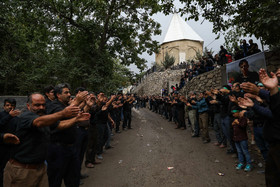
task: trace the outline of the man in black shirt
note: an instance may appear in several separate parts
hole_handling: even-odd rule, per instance
[[[249,65],[247,60],[245,59],[244,59],[239,62],[239,66],[240,68],[241,74],[237,77],[235,82],[239,82],[240,84],[244,82],[250,82],[255,84],[258,80],[259,82],[259,77],[257,72],[250,72],[249,69]]]
[[[123,129],[128,128],[128,129],[132,129],[131,126],[131,107],[133,106],[131,106],[134,101],[135,100],[133,96],[124,96],[124,100],[125,98],[123,105],[123,110],[124,118],[123,125]]]
[[[79,170],[80,166],[80,160],[75,148],[75,144],[77,136],[77,126],[72,125],[68,128],[64,129],[57,129],[57,124],[53,124],[50,128],[51,132],[50,141],[49,151],[47,159],[48,164],[48,168],[49,186],[61,186],[63,178],[66,186],[79,186],[80,180],[80,174]],[[48,114],[53,114],[60,111],[64,110],[69,104],[71,95],[68,84],[59,84],[54,88],[54,92],[56,99],[49,106],[47,110]],[[85,99],[88,94],[87,90],[79,93],[71,103],[71,106],[79,106],[80,103],[85,100]],[[63,120],[69,119],[68,117]]]
[[[49,136],[49,127],[56,122],[57,129],[62,129],[70,127],[77,122],[89,119],[89,114],[78,114],[80,108],[76,107],[68,107],[61,111],[50,115],[45,115],[45,99],[43,95],[35,93],[28,97],[27,107],[29,111],[26,112],[17,118],[17,123],[15,135],[20,139],[20,144],[12,148],[12,155],[4,170],[4,186],[48,186],[48,182],[46,170],[46,165],[43,163],[46,159]],[[58,121],[64,118],[69,118],[71,117],[75,117],[64,121]],[[21,171],[15,173],[15,170]]]
[[[20,114],[20,112],[19,110],[15,110],[16,104],[16,100],[14,99],[9,98],[4,100],[4,107],[3,105],[4,111],[0,113],[0,132],[3,133],[13,133],[15,129],[15,123],[10,123],[12,119]],[[3,175],[4,169],[6,164],[9,159],[10,155],[10,146],[8,145],[0,145],[0,187],[3,186]]]
[[[53,100],[55,100],[54,91],[54,87],[52,85],[48,85],[50,86],[46,86],[44,89],[44,92],[43,92],[45,96],[46,102],[46,106],[50,105]]]

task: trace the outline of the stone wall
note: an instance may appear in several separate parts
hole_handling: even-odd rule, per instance
[[[15,99],[17,103],[16,106],[16,108],[21,110],[25,110],[27,109],[26,104],[27,100],[27,96],[0,96],[0,106],[3,106],[4,104],[4,100],[8,98]],[[0,111],[3,111],[3,108],[1,107]]]
[[[273,51],[265,52],[265,56],[267,67],[268,72],[272,72],[270,71],[275,72],[279,67],[280,69],[280,50],[276,51]]]
[[[169,85],[169,82],[176,82],[179,84],[182,73],[183,75],[184,69],[180,69],[182,70],[167,70],[163,72],[155,72],[151,74],[148,75],[137,87],[132,90],[132,93],[136,93],[139,95],[160,95],[161,93],[161,89],[164,88],[168,88],[172,85]]]
[[[226,74],[225,72],[226,70],[224,65],[223,67],[217,68],[213,70],[202,74],[196,77],[195,77],[190,81],[179,91],[182,95],[186,95],[189,91],[201,92],[206,90],[210,90],[212,88],[219,88],[223,85],[226,84]]]

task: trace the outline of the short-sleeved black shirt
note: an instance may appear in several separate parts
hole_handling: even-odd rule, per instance
[[[12,150],[12,154],[11,158],[13,158],[18,161],[22,163],[29,164],[36,164],[43,163],[46,158],[48,145],[49,141],[49,127],[42,127],[40,128],[33,126],[33,121],[40,116],[32,112],[28,111],[19,116],[18,121],[18,122],[15,134],[20,140],[20,144],[14,146]]]
[[[244,82],[250,82],[254,84],[258,81],[259,81],[259,76],[257,72],[248,72],[248,76],[246,77],[245,77],[241,74],[237,77],[235,82],[243,83]]]
[[[74,125],[66,129],[60,130],[57,129],[57,127],[59,123],[59,120],[58,122],[51,126],[50,125],[51,134],[50,139],[52,143],[59,143],[68,145],[70,144],[74,144],[76,140],[77,134],[77,129],[76,125]],[[67,107],[64,104],[57,100],[54,100],[49,106],[47,112],[48,114],[52,114],[63,110]],[[66,119],[61,119],[64,120],[68,120]]]

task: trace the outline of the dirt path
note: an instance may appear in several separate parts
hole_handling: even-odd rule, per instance
[[[141,109],[137,111],[133,109],[132,129],[115,135],[112,144],[115,148],[106,151],[103,155],[104,159],[102,164],[98,165],[93,169],[84,168],[82,172],[90,175],[90,177],[84,180],[84,187],[183,187],[192,186],[196,187],[213,186],[236,186],[240,187],[245,186],[252,187],[265,186],[264,175],[257,172],[260,168],[255,168],[252,172],[236,171],[235,166],[236,158],[226,154],[226,150],[213,146],[213,143],[207,144],[203,144],[200,138],[192,138],[189,130],[182,130],[174,129],[174,123],[169,122],[157,114],[151,112],[147,109]],[[224,176],[218,176],[219,172],[224,174]],[[173,167],[173,169],[168,170],[168,167]],[[216,140],[211,134],[212,140]]]

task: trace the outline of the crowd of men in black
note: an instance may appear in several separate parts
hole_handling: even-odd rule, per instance
[[[252,138],[256,143],[266,164],[265,172],[266,186],[280,186],[280,119],[280,89],[278,79],[280,76],[280,69],[269,77],[264,69],[259,70],[259,75],[255,72],[248,72],[249,65],[247,61],[242,60],[239,65],[243,73],[238,79],[239,82],[235,82],[232,87],[225,85],[221,88],[206,90],[200,93],[189,92],[187,98],[175,91],[170,94],[158,96],[144,96],[139,98],[140,106],[145,107],[145,103],[148,102],[150,110],[161,115],[169,121],[175,122],[177,129],[185,130],[189,124],[192,137],[202,137],[203,144],[211,142],[208,129],[209,124],[212,124],[216,137],[216,142],[214,145],[222,149],[227,147],[227,154],[237,153],[239,162],[236,168],[238,170],[243,169],[248,172],[252,170],[252,166],[250,154],[248,147],[248,139],[247,130],[250,129],[253,135]]]
[[[0,113],[0,125],[1,139],[0,150],[1,182],[0,186],[46,186],[56,187],[61,186],[63,180],[66,187],[69,186],[77,187],[82,183],[82,179],[89,176],[81,173],[81,168],[84,161],[86,168],[94,168],[95,164],[100,164],[103,159],[102,155],[104,146],[106,150],[113,147],[110,144],[113,127],[116,133],[120,133],[120,127],[123,130],[131,129],[131,106],[135,99],[132,95],[115,94],[108,97],[103,93],[95,94],[87,91],[82,87],[76,89],[74,98],[71,97],[69,84],[60,84],[54,87],[52,86],[47,86],[43,93],[33,93],[28,96],[27,105],[27,110],[24,112],[16,109],[16,100],[7,98],[4,102],[4,111]]]

